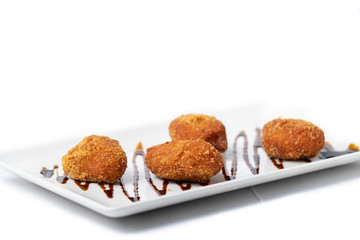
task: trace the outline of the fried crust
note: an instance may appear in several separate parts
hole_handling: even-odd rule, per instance
[[[283,119],[279,118],[265,124],[262,131],[262,141],[263,147],[268,156],[271,157],[280,159],[293,160],[316,157],[324,146],[325,142],[324,132],[320,128],[309,122],[299,119]]]
[[[201,139],[197,139],[195,140],[176,140],[148,148],[145,157],[145,162],[152,173],[161,178],[178,181],[199,182],[208,182],[210,178],[218,173],[222,169],[224,162],[222,155],[209,143]]]
[[[127,165],[127,158],[125,153],[121,147],[118,141],[104,136],[90,135],[92,136],[85,137],[80,143],[70,150],[67,154],[62,157],[63,170],[65,174],[74,179],[82,181],[97,182],[113,183],[119,179],[125,172]]]
[[[227,139],[225,127],[222,122],[221,122],[214,117],[201,114],[188,114],[186,115],[182,115],[172,121],[169,126],[169,131],[170,135],[173,140],[187,140],[202,139],[208,142],[214,146],[217,150],[221,152],[225,152],[227,148]]]

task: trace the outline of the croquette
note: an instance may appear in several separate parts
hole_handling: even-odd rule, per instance
[[[224,165],[224,161],[222,155],[209,143],[201,139],[197,139],[195,140],[175,140],[148,148],[145,157],[145,162],[152,173],[161,178],[178,181],[197,182],[208,182],[210,178],[218,173]]]
[[[169,126],[169,131],[170,135],[173,140],[187,140],[202,139],[208,142],[216,148],[219,152],[225,152],[228,146],[226,132],[225,127],[222,122],[216,119],[215,117],[201,114],[189,114],[185,115],[182,115],[172,121]]]
[[[299,119],[283,119],[279,118],[265,124],[262,131],[262,143],[265,151],[269,157],[287,160],[295,160],[316,157],[324,146],[325,142],[324,132],[320,128],[309,122]]]
[[[70,150],[67,154],[62,157],[62,164],[64,173],[74,179],[82,181],[112,183],[116,182],[125,172],[127,165],[127,159],[126,155],[118,141],[104,136],[90,135],[92,136],[85,137],[80,143]]]

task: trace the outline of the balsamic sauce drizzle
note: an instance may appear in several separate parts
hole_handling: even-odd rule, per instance
[[[238,159],[237,152],[237,143],[239,138],[242,137],[244,138],[243,153],[243,158],[246,164],[254,176],[255,175],[259,174],[260,157],[258,153],[258,148],[262,148],[261,139],[261,131],[258,127],[256,130],[257,135],[256,136],[255,141],[253,146],[254,152],[253,159],[254,157],[255,168],[250,162],[248,152],[248,139],[246,134],[245,131],[241,131],[235,138],[233,146],[233,155],[231,173],[230,177],[227,173],[225,164],[224,163],[224,168],[222,170],[225,180],[232,180],[236,178],[237,166]]]
[[[224,161],[224,165],[222,169],[222,173],[224,177],[225,181],[227,181],[232,180],[231,176],[228,175],[226,167],[226,161]]]
[[[127,190],[126,190],[122,180],[122,178],[118,180],[119,183],[125,196],[132,202],[136,202],[139,201],[136,197],[132,197],[128,194]]]
[[[243,131],[237,136],[236,141],[239,137],[243,137],[244,139],[243,156],[245,162],[248,167],[252,173],[254,175],[258,174],[259,170],[259,166],[258,165],[257,166],[255,161],[255,167],[250,163],[248,152],[248,140],[246,135],[244,131]]]
[[[83,191],[87,191],[89,187],[90,183],[90,182],[81,181],[77,180],[74,180],[75,184],[80,187]]]
[[[232,160],[231,175],[228,174],[226,166],[226,161],[224,161],[224,165],[222,169],[222,173],[226,181],[236,179],[236,177],[238,162],[237,149],[238,139],[242,137],[244,139],[243,152],[242,156],[247,166],[253,175],[259,174],[260,158],[258,151],[258,149],[263,147],[261,137],[261,129],[256,128],[256,135],[253,147],[253,151],[254,167],[250,162],[248,151],[248,139],[245,131],[241,131],[236,137],[233,144]],[[168,190],[169,180],[163,179],[162,187],[160,190],[154,183],[149,170],[144,159],[145,152],[144,152],[141,141],[139,142],[134,153],[132,161],[134,171],[133,174],[133,186],[134,196],[130,196],[121,177],[118,182],[125,196],[132,202],[140,201],[139,188],[139,173],[136,161],[137,156],[143,157],[145,178],[149,184],[151,186],[158,196],[162,196],[166,194]],[[350,144],[347,150],[341,151],[335,151],[330,144],[326,143],[322,151],[318,155],[318,159],[326,159],[343,155],[359,151],[359,149],[355,144]],[[56,170],[56,181],[62,184],[66,184],[69,179],[66,174],[59,176],[58,169],[58,165],[54,165],[53,169],[42,168],[40,172],[45,178],[52,178]],[[113,198],[114,184],[97,183],[98,185],[104,192],[108,198]],[[75,184],[80,187],[83,191],[87,191],[91,183],[77,180],[74,180]],[[280,169],[284,169],[284,160],[278,159],[270,158],[271,161],[276,168]],[[191,183],[179,181],[175,181],[176,184],[184,191],[191,189]],[[313,162],[309,159],[303,159],[299,161],[302,161],[309,163]],[[209,184],[209,182],[205,183],[200,183],[199,186],[205,186]]]
[[[260,156],[258,152],[258,149],[263,147],[262,143],[261,134],[261,130],[260,128],[256,128],[256,135],[253,147],[254,154],[253,155],[254,160],[256,168],[257,175],[258,173],[259,175],[260,158]]]
[[[104,183],[98,183],[98,184],[100,187],[104,192],[106,194],[108,198],[113,198],[113,184],[108,184],[108,190],[106,187]]]
[[[176,183],[183,191],[191,189],[191,185],[192,186],[190,183],[178,181]]]
[[[134,173],[133,183],[135,199],[138,201],[140,200],[139,192],[139,188],[138,184],[139,180],[139,172],[137,167],[136,160],[137,156],[139,156],[139,155],[143,157],[144,155],[144,153],[142,149],[142,145],[141,142],[139,142],[134,153],[132,161],[133,165]]]
[[[159,197],[160,196],[165,195],[167,193],[167,189],[169,182],[167,179],[163,179],[163,183],[162,188],[160,191],[153,182],[149,171],[147,166],[144,160],[144,167],[145,177],[148,182],[152,187]]]
[[[139,188],[138,184],[139,180],[139,172],[137,167],[136,160],[137,156],[141,156],[144,157],[144,153],[141,142],[139,142],[134,153],[132,161],[134,171],[133,174],[133,183],[134,197],[131,197],[128,193],[123,182],[122,178],[118,180],[123,192],[128,199],[133,202],[135,202],[140,201]]]
[[[279,169],[284,169],[284,165],[283,164],[284,160],[272,158],[270,158],[270,159],[274,166],[278,168]]]

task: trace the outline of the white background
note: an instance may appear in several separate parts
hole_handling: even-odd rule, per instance
[[[317,0],[289,1],[186,1],[79,1],[75,0],[13,1],[0,0],[0,153],[40,145],[48,142],[144,125],[169,120],[181,114],[191,112],[223,111],[242,106],[264,103],[285,109],[281,114],[285,118],[296,109],[304,109],[308,120],[321,123],[328,139],[360,144],[360,118],[358,113],[360,69],[360,1],[321,1]],[[134,239],[172,238],[181,239],[186,236],[227,238],[245,237],[249,239],[294,238],[359,238],[358,219],[360,212],[360,164],[346,166],[262,185],[257,188],[264,202],[260,202],[249,188],[121,219],[112,219],[101,216],[12,175],[0,169],[0,237],[65,239],[70,238],[96,239],[114,237],[130,237]]]

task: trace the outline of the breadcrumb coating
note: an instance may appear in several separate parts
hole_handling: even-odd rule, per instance
[[[262,141],[263,147],[268,156],[271,157],[280,159],[293,160],[316,157],[323,147],[325,143],[325,139],[323,131],[318,127],[311,123],[300,119],[283,119],[279,118],[265,124],[262,131]]]
[[[195,140],[175,140],[148,148],[145,157],[145,162],[152,173],[161,178],[178,181],[199,182],[208,182],[210,178],[218,173],[222,169],[224,162],[222,155],[209,143],[201,139],[197,139]]]
[[[225,152],[227,148],[227,139],[225,127],[222,122],[216,119],[215,117],[201,114],[188,114],[186,115],[182,115],[175,119],[170,123],[169,130],[170,135],[173,140],[187,140],[202,139],[208,142],[214,146],[217,150],[221,152]]]
[[[112,183],[116,182],[125,172],[127,165],[127,159],[126,155],[118,141],[104,136],[91,135],[91,136],[86,137],[77,145],[68,152],[62,159],[63,170],[65,174],[74,179],[82,181]]]

